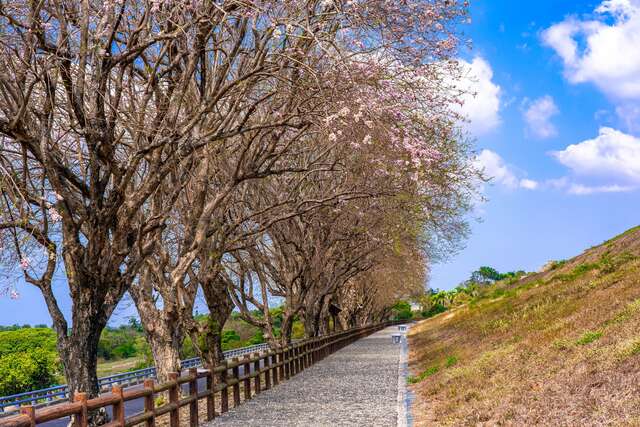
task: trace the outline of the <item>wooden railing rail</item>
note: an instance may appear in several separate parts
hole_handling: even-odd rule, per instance
[[[86,393],[76,393],[73,401],[39,409],[29,406],[20,407],[20,414],[0,419],[0,427],[28,427],[62,418],[73,417],[74,427],[87,427],[90,413],[102,408],[112,407],[111,421],[104,427],[128,427],[144,423],[148,427],[155,427],[157,417],[169,414],[169,427],[181,426],[180,408],[188,407],[188,420],[181,425],[198,426],[200,421],[199,401],[206,400],[206,421],[213,420],[219,413],[215,411],[216,394],[220,400],[220,412],[228,412],[230,396],[235,407],[241,404],[241,385],[244,399],[249,400],[256,394],[274,387],[356,340],[384,328],[402,322],[385,322],[379,324],[356,328],[298,342],[281,349],[264,351],[225,361],[220,365],[211,370],[190,368],[187,375],[181,376],[177,373],[170,373],[168,382],[157,384],[153,379],[145,380],[142,388],[127,390],[115,385],[110,392],[88,400]],[[144,411],[128,417],[125,413],[125,402],[144,398]],[[169,396],[168,402],[156,408],[155,397],[162,393]],[[198,382],[202,378],[206,383],[205,389],[198,392]],[[188,385],[188,393],[183,396],[182,385]]]

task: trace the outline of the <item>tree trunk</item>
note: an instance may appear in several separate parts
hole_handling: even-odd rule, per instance
[[[305,308],[304,316],[304,320],[305,334],[307,338],[310,338],[319,336],[320,328],[320,322],[321,302],[316,302],[311,305]]]
[[[97,397],[100,391],[97,376],[97,353],[100,336],[113,309],[103,304],[90,303],[90,299],[95,297],[92,291],[82,292],[83,304],[75,302],[72,308],[73,328],[63,335],[62,331],[58,330],[58,341],[57,346],[63,367],[64,373],[69,389],[69,397],[72,401],[74,394],[82,392],[87,393],[89,398]],[[103,408],[89,413],[89,424],[95,426],[107,423],[110,419]]]
[[[320,312],[319,317],[319,335],[327,335],[331,332],[330,329],[330,320],[331,316],[330,311],[331,300],[331,296],[323,296],[323,301]]]
[[[153,356],[158,382],[165,382],[169,380],[169,372],[180,372],[180,352],[184,338],[184,333],[175,304],[170,301],[163,301],[162,309],[157,307],[151,283],[147,280],[148,276],[142,274],[138,283],[132,286],[129,292],[136,306],[149,345]]]
[[[211,280],[201,284],[202,289],[209,312],[207,323],[190,328],[190,333],[193,342],[203,361],[206,368],[213,368],[221,363],[224,359],[221,339],[223,327],[233,310],[234,306],[232,301],[227,292],[226,284],[221,280]]]
[[[331,295],[325,295],[320,297],[315,298],[312,304],[309,304],[305,309],[304,319],[305,333],[307,337],[315,337],[329,333],[329,307],[331,299]]]
[[[275,345],[279,347],[279,348],[283,348],[291,344],[292,338],[293,323],[294,321],[295,315],[287,310],[284,311],[280,332],[280,336],[278,340],[275,340]]]
[[[176,341],[166,341],[163,339],[151,339],[149,336],[148,339],[152,352],[156,369],[157,380],[161,383],[169,381],[169,374],[173,372],[180,372],[180,355],[179,350],[181,346],[182,340]]]
[[[337,317],[337,319],[340,325],[340,329],[344,331],[349,329],[352,328],[355,323],[355,322],[352,315],[348,312],[342,311]]]
[[[100,333],[97,330],[85,336],[81,336],[73,330],[72,334],[65,339],[62,343],[58,345],[65,376],[72,397],[75,393],[82,392],[86,393],[91,397],[96,397],[99,393],[99,388],[96,370],[97,366],[97,354],[98,342]]]

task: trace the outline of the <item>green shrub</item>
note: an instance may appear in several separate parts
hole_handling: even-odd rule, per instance
[[[28,351],[10,353],[0,357],[0,395],[10,395],[32,390],[50,387],[56,382],[57,376],[59,371],[55,353],[41,348],[34,348]]]
[[[192,358],[197,356],[197,353],[192,341],[190,337],[188,335],[184,340],[181,348],[180,355],[181,359],[187,359]]]
[[[0,356],[13,353],[29,352],[34,349],[42,349],[53,352],[56,352],[56,335],[53,330],[46,328],[20,328],[20,329],[4,331],[0,332]]]
[[[264,343],[265,341],[262,330],[258,330],[253,337],[249,339],[250,340],[246,343],[249,345],[255,345]]]
[[[556,261],[552,261],[549,267],[549,270],[552,271],[557,269],[561,267],[567,263],[567,260],[558,260]]]
[[[410,303],[406,301],[399,301],[392,307],[393,317],[394,320],[407,320],[412,319],[413,315]]]
[[[231,330],[223,330],[221,338],[222,350],[228,350],[238,348],[244,346],[240,336],[235,330],[229,329]]]
[[[137,329],[138,325],[134,323],[134,326],[124,325],[117,328],[107,328],[102,332],[98,346],[98,357],[107,360],[117,360],[137,356],[145,353],[147,344],[142,332]]]
[[[447,311],[447,307],[441,304],[435,304],[429,308],[429,310],[424,311],[421,313],[422,317],[427,318],[429,318],[441,313]]]
[[[304,325],[301,321],[297,320],[293,322],[292,331],[292,339],[301,339],[305,337],[305,334]]]

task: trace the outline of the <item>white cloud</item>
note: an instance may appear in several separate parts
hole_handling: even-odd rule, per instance
[[[554,49],[563,61],[565,77],[572,83],[592,83],[623,108],[618,111],[623,119],[627,119],[626,113],[640,102],[640,0],[605,0],[595,10],[596,19],[588,20],[581,20],[575,17],[570,17],[544,31],[542,37],[544,43]]]
[[[608,127],[601,127],[597,137],[569,146],[561,151],[556,151],[551,153],[558,161],[570,169],[576,178],[587,183],[577,183],[567,180],[556,180],[557,187],[563,187],[573,194],[589,194],[601,192],[617,192],[630,191],[640,187],[640,139]]]
[[[474,136],[478,136],[486,134],[497,128],[501,124],[500,111],[500,102],[501,88],[492,81],[493,77],[493,71],[489,63],[484,59],[478,56],[474,58],[472,62],[468,62],[463,60],[459,60],[464,72],[465,78],[461,81],[456,83],[456,87],[468,93],[463,96],[463,105],[459,108],[459,112],[465,116],[469,121],[466,127],[469,132]]]
[[[534,190],[538,188],[540,184],[536,181],[528,179],[521,179],[520,182],[520,187],[524,188],[525,189]]]
[[[568,146],[565,150],[553,152],[553,156],[578,175],[614,179],[623,183],[640,184],[640,139],[608,127],[601,127],[598,137]]]
[[[527,123],[529,132],[535,136],[543,139],[553,137],[557,135],[557,130],[551,121],[551,118],[560,112],[553,99],[550,95],[546,95],[535,100],[529,104],[527,109],[524,113],[524,118]]]
[[[510,189],[522,188],[530,190],[534,190],[538,188],[538,183],[534,180],[518,178],[515,173],[504,161],[500,155],[488,149],[484,149],[475,159],[475,166],[482,171],[486,177],[491,179],[495,183]]]
[[[588,195],[598,193],[602,193],[625,192],[630,191],[634,189],[634,187],[628,187],[616,185],[589,186],[588,186],[574,183],[568,187],[568,191],[570,194],[583,195]]]

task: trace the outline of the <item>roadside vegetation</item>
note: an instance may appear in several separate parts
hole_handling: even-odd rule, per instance
[[[640,322],[640,229],[636,228],[587,251],[574,259],[547,263],[540,272],[499,278],[476,287],[473,294],[458,292],[446,311],[420,323],[410,331],[412,386],[416,394],[414,413],[417,425],[606,425],[640,425],[640,337],[638,333]]]
[[[45,325],[14,325],[0,327],[0,397],[48,387],[65,382],[56,348],[56,333]],[[133,317],[128,324],[115,327],[108,327],[103,331],[98,348],[98,376],[103,377],[153,366],[152,354],[139,321]],[[261,330],[241,319],[238,314],[234,312],[223,328],[222,341],[223,351],[263,343],[265,341]],[[198,356],[188,336],[182,345],[181,360]],[[295,320],[293,328],[293,339],[303,338],[304,328],[300,320]],[[276,308],[272,310],[273,317],[281,316],[282,308]],[[203,322],[207,320],[207,315],[201,315],[197,318]]]

